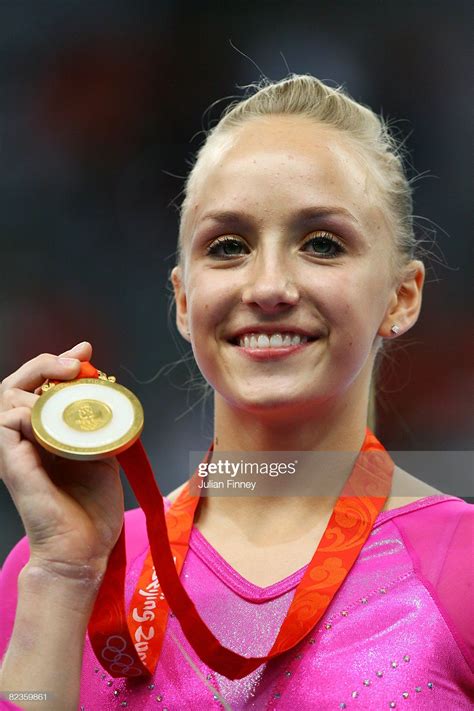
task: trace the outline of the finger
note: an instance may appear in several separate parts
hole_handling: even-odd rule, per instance
[[[69,356],[79,358],[79,360],[84,361],[89,359],[92,352],[92,347],[90,343],[86,341],[83,341],[72,348],[60,354],[60,356]]]
[[[31,446],[25,439],[32,441],[34,437],[31,424],[31,410],[27,407],[19,407],[0,414],[0,475],[12,495],[31,495],[41,490],[52,492],[55,488],[42,467],[42,463],[38,451]],[[12,474],[12,472],[22,472],[21,476]]]
[[[38,399],[38,395],[27,392],[18,388],[8,388],[0,394],[0,412],[6,411],[18,407],[27,407],[32,408]]]
[[[92,353],[92,347],[90,343],[86,341],[83,341],[72,348],[60,354],[59,357],[74,357],[78,358],[81,362],[90,361]],[[42,385],[35,389],[34,393],[37,395],[42,395]]]
[[[27,406],[19,406],[0,413],[0,447],[12,449],[18,445],[24,437],[35,444],[37,441],[34,435],[31,420],[31,408]]]
[[[78,358],[71,358],[70,362],[62,362],[59,356],[46,353],[40,355],[25,363],[16,371],[3,380],[1,386],[2,391],[11,388],[19,388],[26,391],[32,392],[44,383],[48,378],[55,379],[66,380],[75,378],[80,370],[80,362]]]
[[[31,411],[39,396],[14,388],[5,391],[0,399],[0,413],[20,407],[27,408]],[[30,413],[30,419],[24,422],[20,432],[20,438],[23,434],[24,439],[28,439],[36,447],[44,469],[49,469],[53,455],[40,445],[33,433],[33,428],[29,426],[32,418]],[[13,440],[18,440],[18,437],[13,434],[7,435]],[[13,422],[18,424],[18,420],[14,418]],[[11,420],[6,421],[11,423]],[[9,428],[7,423],[6,427]]]

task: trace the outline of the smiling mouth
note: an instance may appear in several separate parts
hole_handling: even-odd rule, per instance
[[[276,346],[250,347],[240,346],[240,336],[233,339],[229,339],[228,342],[232,345],[248,351],[269,351],[274,350],[276,351],[289,350],[303,346],[314,341],[319,340],[319,337],[312,337],[308,336],[306,340],[295,345],[281,346]]]
[[[278,361],[282,359],[294,357],[299,353],[303,352],[314,343],[321,339],[318,337],[308,337],[308,340],[295,344],[281,346],[249,347],[241,346],[238,339],[232,339],[227,342],[235,348],[235,352],[239,354],[243,357],[252,361]]]

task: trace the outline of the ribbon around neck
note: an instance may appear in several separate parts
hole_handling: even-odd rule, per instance
[[[126,566],[125,534],[124,525],[109,558],[107,567],[88,625],[90,641],[99,662],[112,677],[146,677],[153,674],[159,660],[170,612],[178,619],[184,634],[197,655],[209,668],[230,679],[241,679],[268,661],[294,648],[314,627],[324,614],[355,562],[372,528],[390,493],[394,467],[391,457],[372,432],[366,428],[364,441],[352,470],[343,487],[320,542],[295,592],[287,613],[270,651],[264,657],[245,657],[223,646],[203,621],[180,580],[180,575],[189,547],[189,541],[200,496],[190,494],[190,482],[197,477],[197,468],[165,515],[163,497],[157,484],[148,458],[140,440],[117,456],[145,517],[150,547],[126,615],[124,601]],[[98,376],[98,372],[89,362],[82,363],[78,378]],[[213,450],[212,442],[203,460],[208,463]],[[375,486],[379,496],[369,495]]]

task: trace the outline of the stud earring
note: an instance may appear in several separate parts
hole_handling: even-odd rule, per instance
[[[390,330],[392,330],[390,331],[396,335],[400,332],[400,326],[396,325],[398,324],[393,324]]]

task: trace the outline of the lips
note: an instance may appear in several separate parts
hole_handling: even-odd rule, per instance
[[[230,343],[235,349],[235,351],[243,357],[255,361],[268,361],[284,359],[288,357],[294,357],[295,354],[302,352],[320,339],[315,337],[304,342],[294,345],[279,347],[264,347],[250,348]]]

